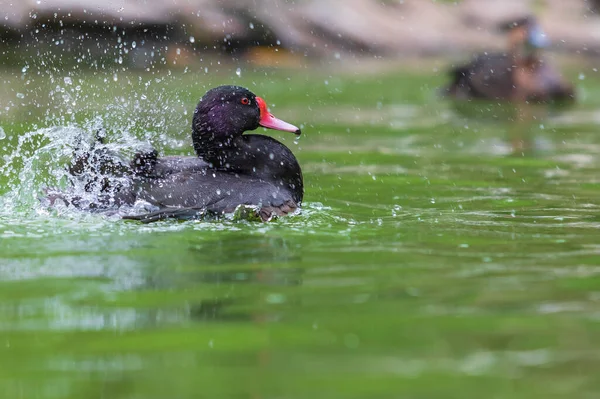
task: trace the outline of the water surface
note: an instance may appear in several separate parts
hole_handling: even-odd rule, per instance
[[[584,67],[570,71],[574,79],[584,71],[586,78],[578,82],[583,101],[575,107],[539,120],[516,139],[531,142],[529,150],[515,149],[511,123],[463,118],[435,94],[444,77],[425,69],[370,74],[261,70],[244,70],[241,76],[224,66],[216,75],[190,71],[145,73],[82,72],[67,76],[6,72],[2,79],[8,88],[0,97],[2,110],[0,158],[0,390],[6,398],[452,398],[595,397],[600,389],[600,348],[599,133],[600,79]],[[297,142],[283,133],[268,133],[284,141],[297,154],[305,174],[305,205],[301,213],[266,224],[231,220],[215,221],[165,222],[143,225],[111,217],[48,209],[38,203],[44,186],[58,185],[77,132],[105,126],[113,144],[127,152],[134,142],[150,141],[164,154],[190,153],[189,124],[196,101],[208,88],[227,81],[247,86],[267,100],[276,116],[303,127],[304,136]]]

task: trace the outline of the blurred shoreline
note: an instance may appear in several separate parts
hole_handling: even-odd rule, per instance
[[[247,60],[256,65],[295,67],[309,60],[327,60],[349,64],[370,59],[391,61],[438,57],[446,59],[464,57],[475,51],[504,49],[506,40],[497,28],[500,23],[525,15],[536,15],[552,43],[551,52],[595,58],[600,54],[600,17],[592,0],[473,0],[451,1],[391,0],[341,0],[295,1],[262,0],[248,1],[220,0],[197,0],[162,2],[157,0],[135,1],[120,1],[108,4],[93,0],[41,0],[16,3],[0,0],[0,35],[3,66],[18,65],[32,57],[52,53],[60,62],[95,63],[100,67],[113,63],[135,68],[146,68],[154,63],[166,65],[193,65],[207,57],[218,55],[238,60]]]

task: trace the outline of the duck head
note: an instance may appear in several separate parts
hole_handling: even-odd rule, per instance
[[[301,130],[295,126],[277,118],[269,112],[265,101],[247,89],[237,86],[226,85],[217,87],[210,90],[203,96],[195,109],[192,124],[192,136],[194,148],[198,156],[204,156],[207,150],[217,147],[224,149],[235,147],[236,141],[240,139],[244,132],[254,130],[261,126],[266,128],[294,133],[300,136]]]
[[[500,27],[501,31],[508,33],[509,41],[509,46],[512,52],[519,55],[530,55],[541,49],[548,47],[550,43],[544,31],[533,16],[527,16],[503,23]]]

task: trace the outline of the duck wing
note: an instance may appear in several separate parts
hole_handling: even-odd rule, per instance
[[[196,208],[191,207],[181,208],[167,207],[158,211],[137,215],[127,215],[122,217],[122,219],[139,221],[143,223],[150,223],[162,220],[169,219],[188,220],[195,219],[199,219],[207,215],[206,209]]]
[[[135,174],[149,178],[164,178],[171,175],[183,172],[200,172],[206,169],[211,165],[196,156],[174,156],[158,157],[156,152],[150,153],[139,152],[134,155],[131,166]]]
[[[256,206],[258,216],[263,220],[268,220],[275,215],[285,215],[296,209],[298,205],[293,199],[291,192],[284,187],[256,178],[229,173],[204,169],[200,172],[182,172],[170,175],[162,179],[149,180],[141,182],[137,188],[137,199],[144,200],[161,208],[155,212],[143,215],[127,216],[123,218],[149,222],[169,218],[184,219],[197,218],[209,214],[221,214],[234,212],[241,205]]]

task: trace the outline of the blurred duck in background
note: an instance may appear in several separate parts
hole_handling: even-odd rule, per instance
[[[558,71],[541,57],[541,51],[549,45],[549,41],[534,17],[528,16],[501,24],[500,29],[508,35],[508,50],[503,53],[484,53],[476,55],[471,62],[451,69],[450,73],[452,80],[451,84],[443,90],[445,95],[460,100],[467,100],[476,99],[508,101],[518,103],[528,102],[543,103],[569,103],[575,101],[574,87],[567,83]]]

